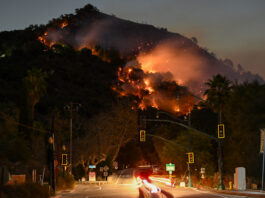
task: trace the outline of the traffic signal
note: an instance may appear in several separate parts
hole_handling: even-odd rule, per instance
[[[218,137],[219,139],[224,138],[225,138],[225,129],[224,124],[218,124]]]
[[[188,158],[188,163],[191,163],[189,164],[194,163],[194,153],[193,152],[189,152],[188,154],[187,152]]]
[[[146,140],[146,131],[144,130],[140,130],[140,142],[145,142]]]
[[[66,166],[68,163],[68,158],[67,160],[68,155],[66,154],[62,154],[62,161],[61,165]]]

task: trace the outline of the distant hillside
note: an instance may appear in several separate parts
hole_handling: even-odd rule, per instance
[[[102,13],[89,4],[83,8],[77,9],[75,14],[68,14],[52,20],[46,25],[38,26],[30,26],[24,30],[5,32],[0,32],[0,45],[1,75],[2,83],[1,96],[4,98],[13,97],[18,101],[20,83],[22,78],[26,75],[26,71],[33,67],[39,67],[54,77],[48,79],[53,82],[49,88],[54,98],[53,102],[57,102],[56,96],[57,96],[68,102],[68,97],[75,98],[79,100],[86,100],[91,95],[102,94],[102,100],[106,100],[102,91],[97,93],[96,86],[90,89],[91,85],[97,84],[104,87],[108,94],[112,94],[110,87],[117,82],[116,72],[119,66],[123,66],[130,64],[129,60],[135,59],[142,64],[144,72],[150,72],[146,62],[154,64],[155,71],[159,73],[168,72],[172,73],[173,79],[177,82],[182,82],[193,91],[200,92],[204,82],[217,73],[221,73],[232,80],[237,80],[241,82],[246,80],[250,81],[257,80],[263,83],[264,81],[259,75],[255,75],[242,69],[242,67],[234,68],[232,61],[228,59],[223,61],[218,59],[214,54],[198,46],[196,39],[189,39],[179,34],[169,32],[165,29],[161,28],[157,28],[151,25],[141,24],[122,19]],[[45,39],[45,44],[60,44],[51,48],[43,46],[41,43],[40,37]],[[71,46],[77,49],[88,47],[92,52],[84,51],[74,51]],[[88,97],[81,99],[81,95],[86,93],[85,89],[92,93],[85,95]],[[157,59],[150,60],[153,53]],[[99,102],[95,98],[95,103],[104,104]],[[92,75],[91,80],[87,77]]]
[[[265,81],[259,76],[244,70],[241,65],[235,66],[232,61],[228,59],[222,60],[218,59],[214,53],[210,53],[207,49],[200,47],[197,43],[197,38],[190,39],[177,33],[168,32],[165,28],[157,28],[151,25],[137,23],[130,21],[117,18],[117,17],[108,15],[101,12],[96,8],[89,4],[81,9],[77,9],[75,14],[63,15],[59,18],[51,20],[43,29],[42,35],[49,44],[59,43],[63,43],[71,45],[77,49],[86,47],[93,48],[98,45],[105,49],[113,49],[118,50],[121,55],[128,59],[137,59],[139,62],[139,55],[154,54],[160,56],[159,50],[164,51],[170,51],[171,55],[161,56],[160,61],[155,61],[154,65],[159,62],[159,66],[156,66],[156,72],[171,72],[176,81],[180,80],[192,90],[197,90],[203,88],[203,83],[214,75],[218,73],[225,75],[231,80],[240,82],[257,80],[262,83]],[[187,54],[192,55],[193,63],[188,60]],[[159,47],[167,45],[166,50]],[[188,73],[193,73],[196,75],[187,76]],[[161,60],[168,59],[168,63]],[[185,60],[179,61],[179,58],[183,59],[183,56]],[[140,62],[143,66],[146,63]]]

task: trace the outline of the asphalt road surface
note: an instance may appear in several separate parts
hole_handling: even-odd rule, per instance
[[[207,191],[203,191],[194,189],[185,188],[181,188],[173,189],[167,188],[163,190],[165,190],[171,194],[174,195],[174,198],[247,198],[247,196],[242,196],[232,195],[215,193]]]
[[[57,198],[139,198],[139,191],[136,185],[128,184],[129,185],[123,184],[105,184],[101,186],[95,185],[79,184],[77,185],[76,185],[75,189],[71,191],[63,191],[59,193],[58,192]],[[180,189],[164,189],[174,195],[174,197],[179,198],[246,198],[246,196],[240,196],[221,194],[217,194],[209,192],[195,190],[193,189],[184,189],[178,188]],[[171,196],[166,196],[165,194],[161,194],[161,195],[155,197],[173,197]]]
[[[73,191],[63,191],[59,193],[56,197],[61,198],[138,198],[139,196],[139,191],[136,185],[115,184],[106,184],[101,186],[95,185],[78,184]]]
[[[148,185],[144,185],[139,189],[136,180],[134,176],[134,169],[126,169],[121,171],[114,177],[113,184],[105,184],[101,185],[95,184],[77,184],[74,190],[70,191],[62,191],[57,194],[56,198],[174,198],[172,197],[180,198],[246,198],[246,196],[240,196],[212,193],[214,192],[201,191],[191,188],[178,188],[162,187],[161,185],[162,192],[150,193],[152,188],[147,189]],[[158,186],[158,183],[153,183],[152,185]]]

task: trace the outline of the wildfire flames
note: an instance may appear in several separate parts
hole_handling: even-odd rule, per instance
[[[39,41],[50,48],[55,44],[68,44],[79,50],[86,48],[90,49],[92,54],[107,62],[112,62],[107,49],[115,49],[120,53],[120,57],[124,60],[136,60],[127,64],[126,66],[119,68],[118,73],[119,84],[112,88],[118,92],[120,96],[134,96],[137,108],[145,109],[150,106],[156,108],[180,114],[184,114],[191,111],[195,102],[191,93],[203,98],[203,93],[206,87],[205,82],[214,75],[219,74],[226,76],[231,80],[237,80],[238,82],[251,81],[256,79],[260,82],[265,83],[259,76],[243,70],[242,67],[234,68],[231,60],[219,60],[210,53],[206,49],[202,48],[191,40],[180,35],[167,32],[148,27],[143,28],[131,22],[121,21],[115,17],[108,16],[100,17],[91,17],[89,13],[81,12],[74,16],[67,16],[53,21],[47,25],[46,32],[39,36]]]
[[[119,83],[112,89],[119,93],[120,96],[135,96],[135,102],[136,106],[132,108],[146,109],[147,107],[151,107],[178,114],[186,114],[192,110],[194,103],[194,98],[188,91],[184,84],[186,85],[187,73],[191,78],[196,77],[197,74],[190,70],[193,68],[190,64],[194,64],[198,62],[194,57],[188,55],[182,56],[177,60],[170,50],[168,51],[164,49],[155,49],[153,53],[141,54],[137,56],[136,61],[128,63],[124,68],[120,67],[118,70],[118,77]],[[55,44],[59,43],[68,23],[65,21],[58,25],[56,30],[52,29],[48,29],[43,35],[38,38],[44,45],[51,47]],[[110,60],[105,57],[96,50],[91,44],[84,43],[78,47],[78,51],[84,48],[90,49],[92,54],[99,57],[105,61],[110,62]],[[180,65],[185,65],[185,67],[174,67]],[[174,68],[174,72],[169,68]]]
[[[59,24],[59,30],[52,29],[48,29],[44,34],[38,37],[38,40],[45,45],[49,47],[51,47],[56,44],[60,43],[61,39],[62,38],[64,33],[64,28],[69,25],[67,21],[63,21],[63,22]],[[105,54],[104,53],[100,53],[95,47],[95,43],[94,45],[90,43],[89,44],[85,43],[84,43],[76,48],[78,49],[76,50],[81,50],[84,48],[90,49],[91,50],[91,54],[100,57],[103,61],[110,62],[111,62],[111,60],[107,58]]]
[[[112,89],[118,92],[121,97],[126,96],[136,96],[136,107],[142,109],[146,109],[147,107],[151,107],[179,114],[186,114],[192,110],[194,103],[194,97],[189,93],[185,87],[179,85],[173,80],[173,76],[169,73],[157,73],[145,72],[141,69],[139,65],[128,65],[123,68],[119,68],[118,73],[119,84]]]

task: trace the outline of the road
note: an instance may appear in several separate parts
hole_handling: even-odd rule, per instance
[[[62,191],[57,194],[56,198],[149,198],[174,198],[172,197],[181,198],[244,198],[247,196],[239,196],[223,194],[219,194],[211,192],[204,191],[200,191],[193,188],[175,188],[165,187],[165,185],[161,185],[162,192],[160,192],[160,188],[155,187],[160,186],[160,182],[149,184],[151,183],[143,184],[139,191],[135,177],[132,175],[135,175],[134,169],[126,169],[121,171],[112,178],[112,184],[105,184],[101,185],[95,184],[77,184],[74,190],[70,191]],[[157,193],[150,193],[153,188],[154,185]]]
[[[185,188],[180,188],[174,189],[166,188],[163,190],[165,190],[171,194],[174,195],[174,198],[247,198],[247,196],[227,195],[229,194],[219,194],[207,191],[203,191],[192,188],[193,189]]]
[[[139,191],[136,185],[116,184],[105,184],[101,186],[96,185],[78,184],[73,191],[63,191],[59,193],[56,197],[59,198],[138,198],[140,197],[139,192]],[[209,192],[202,191],[198,191],[193,189],[183,189],[180,188],[176,189],[165,189],[170,193],[174,194],[174,197],[179,198],[246,198],[246,196],[240,196],[220,194],[216,194]],[[165,195],[161,194],[161,196],[156,196],[159,197],[168,197]]]
[[[60,192],[57,196],[59,198],[137,198],[139,197],[139,193],[138,189],[136,185],[132,185],[114,184],[106,184],[101,186],[95,185],[78,184],[73,191],[69,192],[65,191]]]

